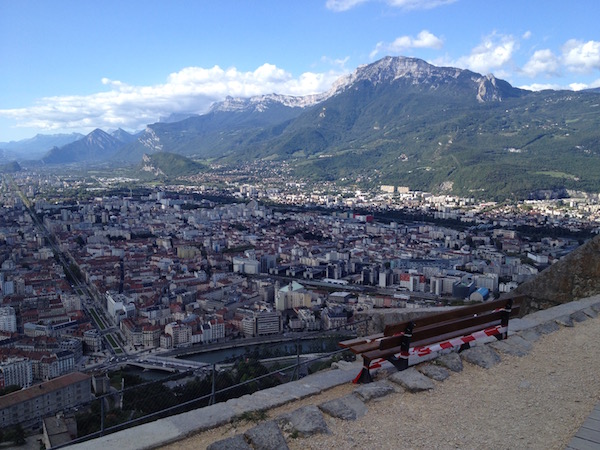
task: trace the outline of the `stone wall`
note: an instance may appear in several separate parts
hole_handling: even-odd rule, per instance
[[[600,294],[600,235],[582,245],[542,272],[537,276],[518,287],[512,294],[523,294],[529,297],[529,300],[520,314],[526,314],[532,311],[546,309],[558,305]]]

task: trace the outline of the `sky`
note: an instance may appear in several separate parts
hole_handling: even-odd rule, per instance
[[[95,129],[136,131],[173,113],[205,113],[211,104],[228,96],[243,97],[273,93],[299,96],[327,91],[337,78],[388,55],[417,57],[435,65],[457,67],[495,76],[527,90],[600,88],[600,0],[507,0],[492,2],[484,0],[124,0],[0,0],[0,142],[24,139],[38,134],[87,133]]]

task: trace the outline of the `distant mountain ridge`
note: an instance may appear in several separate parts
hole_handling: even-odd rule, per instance
[[[94,162],[107,161],[111,159],[119,148],[123,147],[126,143],[100,129],[95,130],[78,140],[70,143],[61,147],[53,147],[41,160],[46,164],[65,164],[83,162],[89,163]],[[120,130],[119,136],[131,136],[122,130]]]
[[[273,94],[243,99],[230,97],[214,104],[208,113],[169,123],[161,122],[150,124],[135,140],[91,148],[80,143],[47,156],[55,161],[110,161],[122,164],[138,163],[143,156],[166,152],[192,158],[217,160],[224,164],[263,159],[288,162],[295,176],[317,181],[333,180],[370,185],[393,184],[426,191],[487,198],[538,198],[545,195],[560,195],[568,189],[600,193],[600,134],[599,93],[595,91],[550,91],[534,92],[516,88],[498,78],[452,67],[437,67],[415,58],[385,57],[371,64],[360,66],[352,73],[341,78],[325,93],[304,97]]]
[[[54,147],[59,147],[75,141],[83,137],[81,133],[72,133],[70,134],[58,134],[50,135],[38,134],[34,137],[17,141],[5,142],[0,142],[0,159],[5,160],[13,160],[36,159],[40,158],[49,150]]]

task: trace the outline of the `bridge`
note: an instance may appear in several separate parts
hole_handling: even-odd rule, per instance
[[[211,364],[195,361],[187,360],[183,360],[171,357],[153,356],[148,356],[146,357],[127,361],[126,364],[142,368],[148,370],[159,370],[174,373],[179,371],[196,370],[211,367]]]

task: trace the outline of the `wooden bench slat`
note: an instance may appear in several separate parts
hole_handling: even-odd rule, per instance
[[[380,347],[380,341],[371,341],[373,342],[364,343],[354,346],[350,347],[350,349],[353,353],[358,354],[359,354],[373,350],[379,349]]]
[[[497,321],[493,321],[489,323],[473,326],[469,328],[449,332],[443,335],[431,337],[427,339],[424,339],[419,341],[411,342],[411,348],[416,348],[438,343],[454,338],[468,335],[477,331],[497,325]],[[401,352],[401,347],[399,345],[395,347],[383,350],[376,350],[367,352],[362,354],[363,358],[368,361],[372,361],[381,358],[386,359]]]
[[[338,343],[339,346],[343,348],[347,348],[365,343],[369,341],[372,341],[376,339],[384,337],[383,333],[376,333],[378,334],[368,335],[370,336],[359,337],[344,341]]]
[[[503,308],[506,304],[506,300],[494,300],[496,301],[486,302],[474,305],[459,307],[446,312],[438,313],[432,313],[431,315],[423,316],[413,320],[412,321],[419,327],[450,320],[464,316],[468,314],[475,314],[499,308]],[[384,330],[384,336],[392,336],[404,331],[407,325],[411,321],[406,321],[400,323],[386,326]],[[513,301],[513,309],[518,305],[520,305],[520,298],[515,298]]]
[[[480,336],[495,336],[500,339],[506,337],[506,328],[501,328],[500,325],[508,326],[510,318],[519,315],[521,304],[526,297],[521,295],[514,295],[498,300],[457,308],[439,313],[433,313],[411,320],[386,326],[384,332],[340,342],[339,345],[363,356],[363,367],[355,382],[371,382],[372,378],[369,371],[371,362],[383,359],[391,361],[398,370],[404,370],[410,365],[407,358],[392,359],[395,355],[412,350],[412,354],[421,357],[426,355],[435,349],[427,347],[453,340],[452,346],[468,345],[476,333]],[[511,304],[510,314],[506,314],[507,303]],[[459,339],[470,335],[470,339]],[[438,348],[446,348],[446,344]],[[419,352],[419,348],[423,348],[423,352]]]
[[[475,315],[467,316],[438,323],[433,323],[429,325],[420,327],[417,323],[414,325],[410,346],[414,347],[413,342],[444,334],[464,328],[469,328],[474,325],[483,324],[494,321],[498,324],[501,322],[503,311],[486,311]],[[400,345],[403,336],[401,334],[395,336],[385,337],[378,341],[382,350]],[[511,312],[511,316],[518,314],[518,306],[515,312],[515,307]]]

